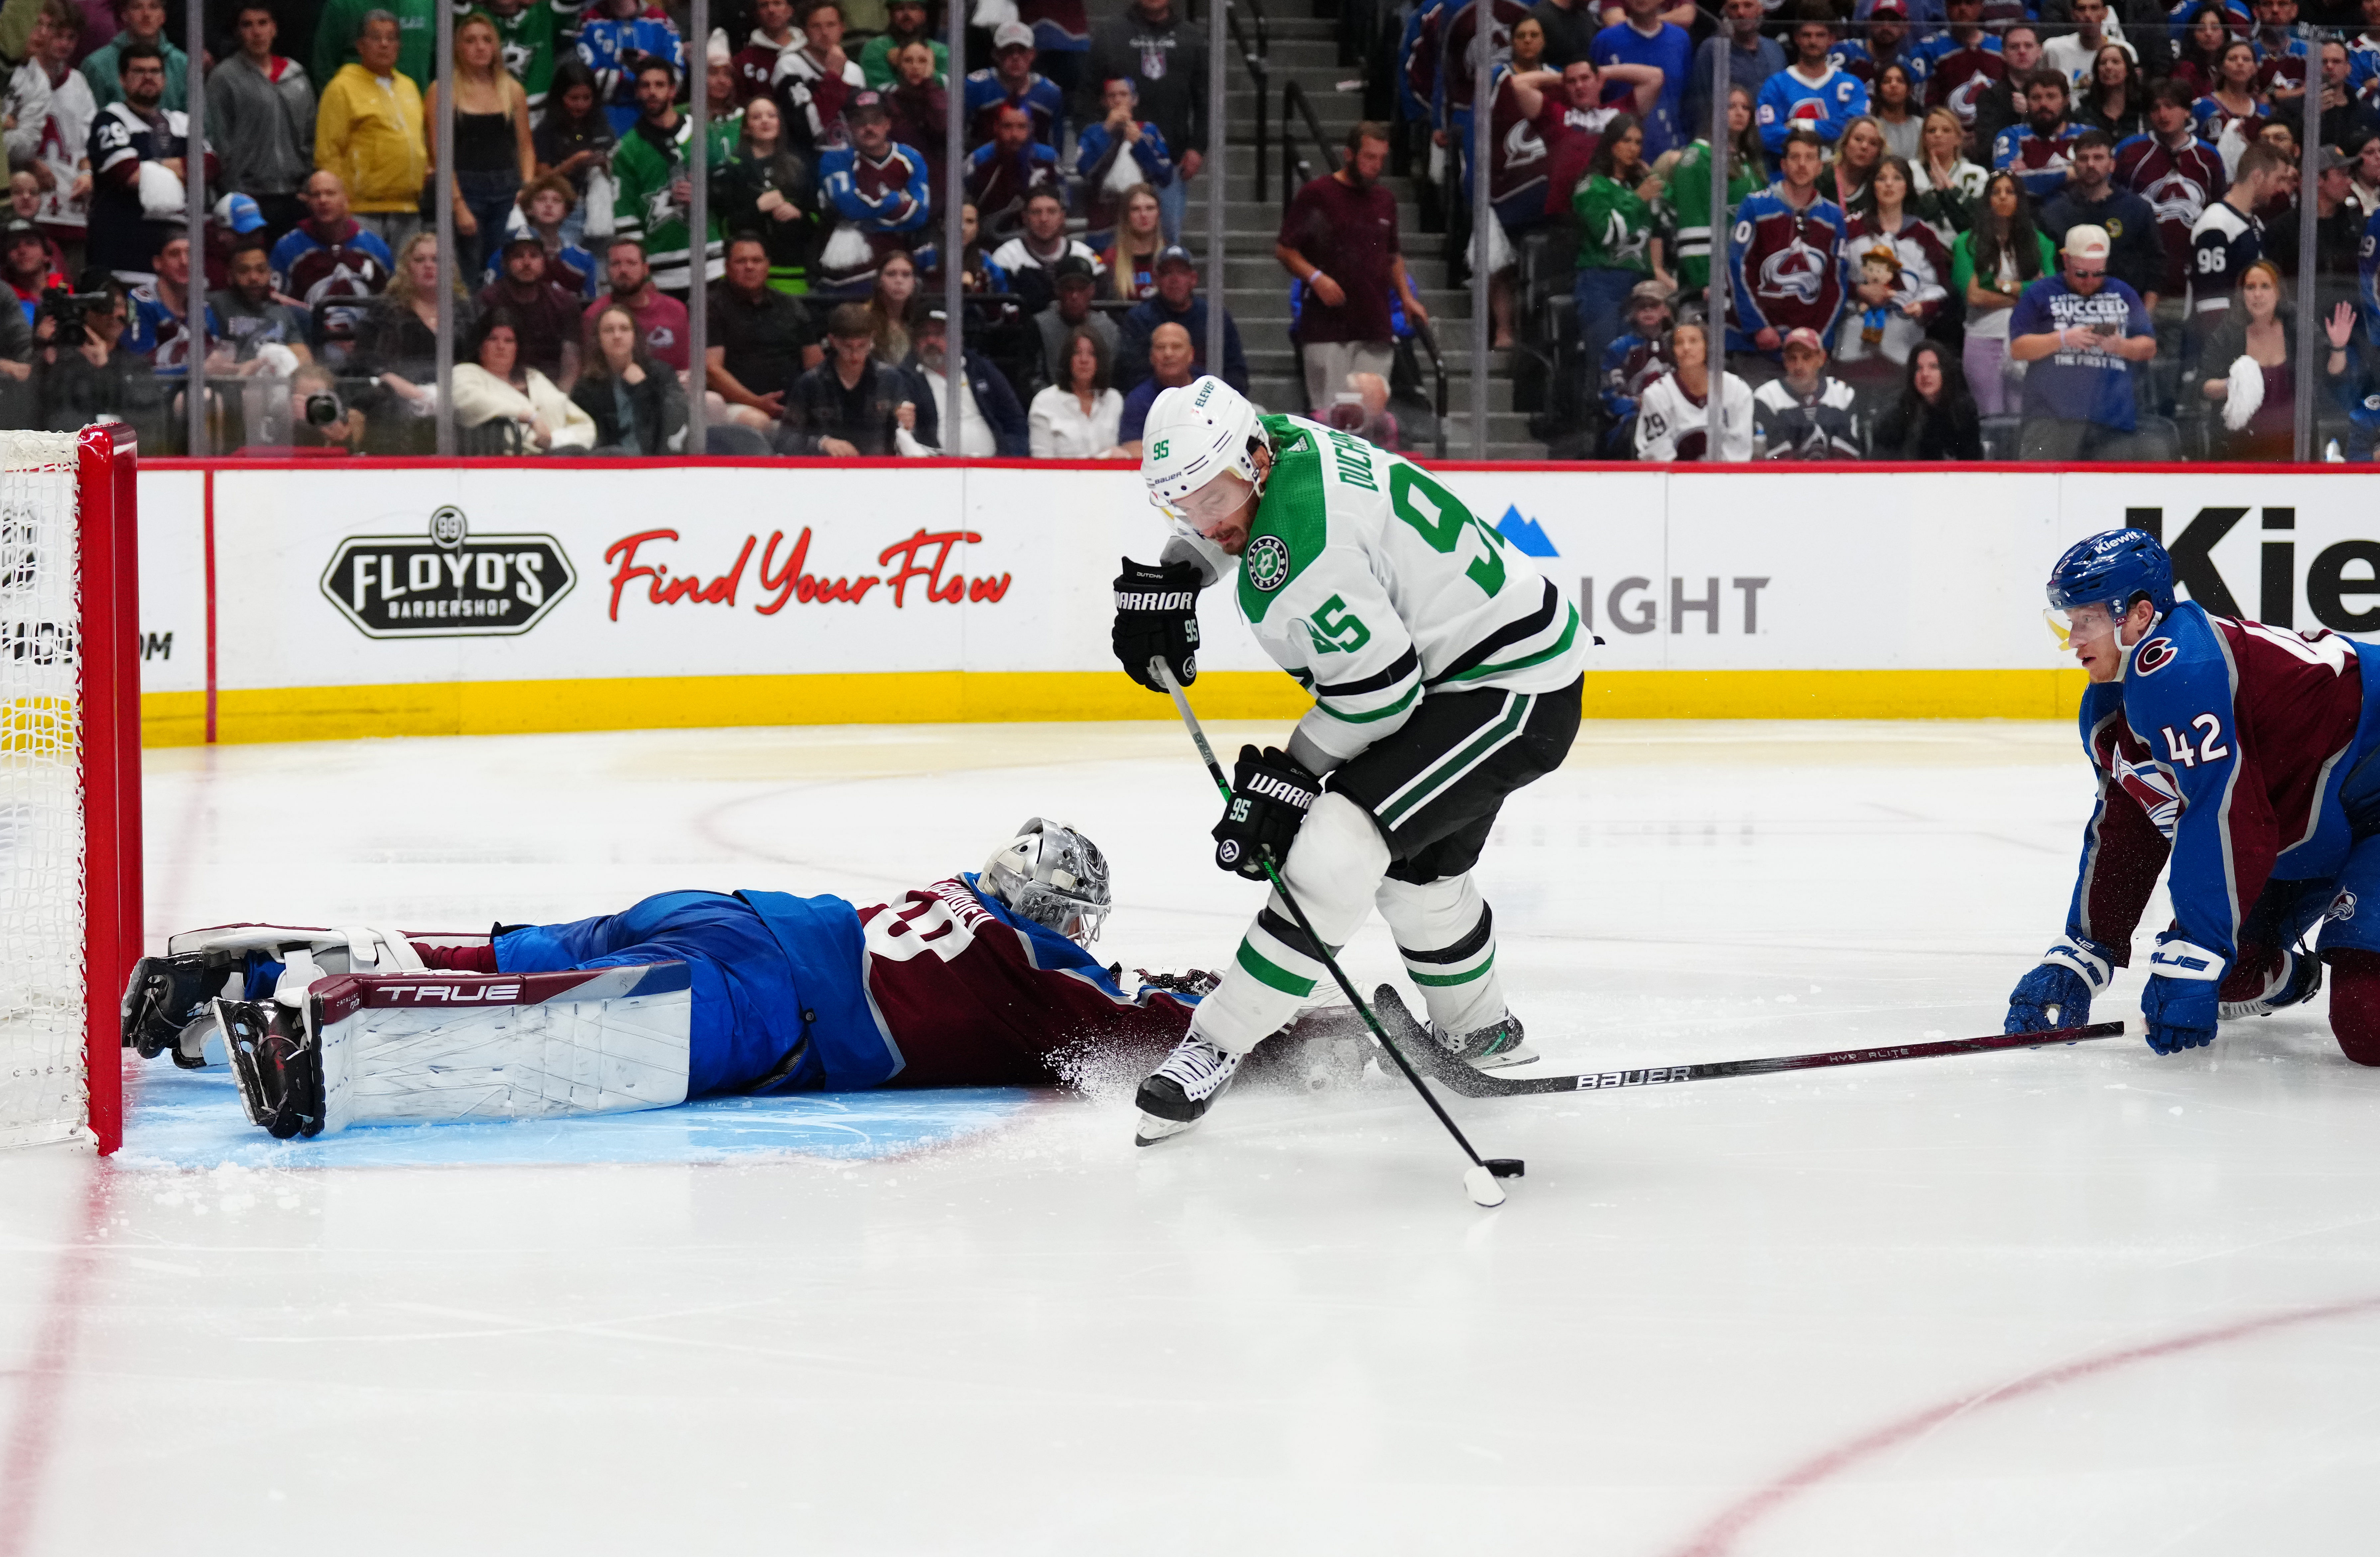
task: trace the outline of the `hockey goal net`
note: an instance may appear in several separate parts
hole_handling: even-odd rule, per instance
[[[140,950],[139,661],[133,451],[103,427],[75,433],[0,432],[0,1147],[81,1139],[110,1152],[120,1143],[122,1107],[117,1006],[123,986]]]

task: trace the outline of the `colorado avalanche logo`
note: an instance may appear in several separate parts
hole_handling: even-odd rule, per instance
[[[1791,244],[1765,259],[1760,268],[1757,290],[1764,298],[1790,298],[1804,305],[1815,304],[1820,298],[1832,267],[1831,257],[1804,241],[1797,232]]]
[[[1974,123],[1979,97],[1993,84],[1989,77],[1978,74],[1970,77],[1949,93],[1947,104],[1964,126],[1972,127]]]
[[[1507,173],[1513,172],[1546,159],[1548,153],[1546,144],[1529,121],[1521,121],[1514,124],[1506,133],[1503,143]]]
[[[2175,170],[2153,181],[2141,192],[2151,205],[2160,221],[2192,225],[2204,212],[2208,196],[2206,189],[2196,180]]]
[[[2143,675],[2153,674],[2178,658],[2178,651],[2168,639],[2161,637],[2143,641],[2134,651],[2132,674]]]
[[[2172,778],[2150,764],[2135,764],[2119,754],[2115,757],[2115,776],[2119,786],[2139,804],[2144,814],[2168,842],[2175,836],[2181,798]]]
[[[2356,912],[2357,897],[2352,891],[2341,889],[2325,911],[2325,918],[2344,921],[2352,919]]]

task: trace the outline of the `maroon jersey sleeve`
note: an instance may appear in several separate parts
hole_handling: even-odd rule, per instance
[[[1195,1003],[1169,992],[1148,991],[1129,996],[1091,955],[1046,928],[1018,920],[977,894],[966,880],[953,877],[860,912],[867,958],[867,991],[880,1025],[900,1050],[905,1064],[891,1085],[901,1087],[985,1085],[1046,1086],[1076,1079],[1090,1068],[1147,1068],[1187,1030]]]

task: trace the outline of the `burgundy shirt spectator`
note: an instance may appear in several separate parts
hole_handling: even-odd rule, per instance
[[[519,362],[544,374],[565,391],[575,377],[577,344],[582,331],[582,310],[578,298],[546,277],[546,257],[541,240],[533,229],[521,229],[509,237],[501,257],[504,274],[483,289],[478,301],[483,313],[501,306],[508,309],[515,320]]]
[[[844,109],[850,96],[866,87],[865,76],[856,61],[850,58],[842,46],[844,25],[837,0],[800,0],[796,12],[803,37],[801,45],[780,55],[772,79],[772,91],[786,116],[786,133],[795,140],[821,146],[839,140]]]
[[[891,116],[892,140],[918,152],[927,163],[929,186],[936,210],[946,197],[949,89],[933,79],[930,50],[917,56],[926,62],[922,79],[911,79],[906,48],[894,50],[896,82],[882,94]]]
[[[1550,93],[1548,107],[1539,121],[1540,133],[1546,138],[1549,152],[1545,210],[1548,215],[1560,216],[1571,212],[1572,197],[1594,157],[1605,127],[1623,110],[1601,102],[1602,83],[1590,62],[1580,60],[1565,67],[1563,88],[1558,98]]]
[[[1305,289],[1298,323],[1300,339],[1306,343],[1392,341],[1391,300],[1401,257],[1395,193],[1374,179],[1354,182],[1353,158],[1340,171],[1309,181],[1293,198],[1280,228],[1276,245],[1301,254],[1338,285],[1344,300],[1337,306],[1326,305],[1311,285]]]
[[[581,330],[590,326],[604,307],[617,305],[632,315],[650,356],[683,373],[690,365],[689,318],[686,305],[660,292],[653,285],[643,245],[634,238],[615,238],[608,248],[606,262],[610,291],[583,310]]]
[[[738,104],[771,94],[778,60],[785,49],[803,41],[792,25],[793,0],[755,0],[750,9],[754,27],[744,45],[732,53],[730,64],[735,78]]]

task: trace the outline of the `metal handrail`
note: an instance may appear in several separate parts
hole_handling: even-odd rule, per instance
[[[1281,142],[1282,207],[1285,213],[1295,193],[1310,175],[1312,164],[1295,155],[1296,133],[1291,118],[1293,106],[1302,117],[1317,149],[1328,159],[1328,172],[1336,173],[1342,164],[1338,150],[1331,142],[1301,84],[1293,79],[1284,82],[1281,94]]]
[[[1449,383],[1445,363],[1431,325],[1426,321],[1411,320],[1415,334],[1430,356],[1435,383],[1434,406],[1436,424],[1434,433],[1434,456],[1440,461],[1447,457],[1447,424],[1450,407]]]
[[[1269,161],[1269,22],[1259,0],[1225,0],[1224,16],[1230,36],[1246,67],[1256,89],[1256,199],[1260,202],[1267,198],[1266,185]],[[1246,4],[1254,19],[1256,43],[1252,48],[1240,24],[1239,6]],[[1227,133],[1222,127],[1210,127],[1209,135]]]

